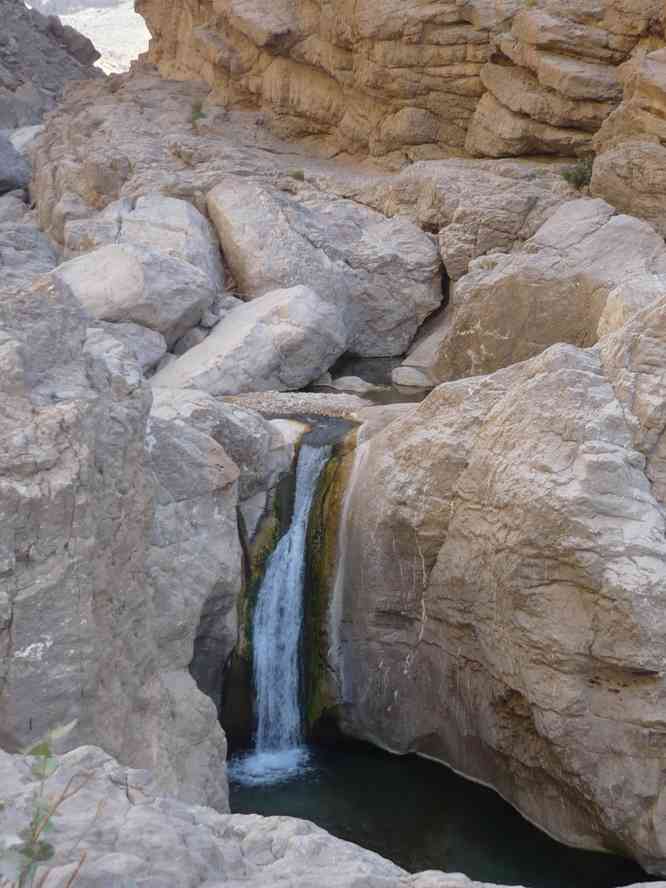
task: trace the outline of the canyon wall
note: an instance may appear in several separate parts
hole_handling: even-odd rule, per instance
[[[146,18],[152,37],[148,58],[164,76],[205,80],[214,91],[214,100],[232,106],[261,109],[276,132],[289,137],[318,137],[329,152],[368,153],[400,162],[458,153],[495,157],[534,154],[576,155],[591,153],[593,136],[623,97],[618,67],[647,48],[663,45],[662,0],[625,2],[602,0],[581,4],[560,0],[439,0],[408,5],[395,0],[320,3],[315,0],[208,0],[175,5],[162,0],[137,0],[137,10]]]
[[[400,753],[419,752],[494,787],[534,822],[568,844],[630,854],[655,873],[666,867],[666,735],[663,718],[666,701],[665,607],[666,411],[664,407],[666,303],[662,297],[591,350],[557,344],[526,363],[441,385],[420,405],[384,419],[385,407],[368,411],[372,421],[361,427],[355,455],[346,459],[351,472],[339,542],[339,568],[331,587],[328,666],[337,679],[329,689],[343,731]]]

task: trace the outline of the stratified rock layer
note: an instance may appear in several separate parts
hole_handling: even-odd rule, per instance
[[[348,151],[364,150],[379,155],[397,151],[417,158],[447,149],[462,149],[468,123],[483,89],[479,74],[489,52],[489,28],[473,26],[473,6],[448,0],[411,7],[395,0],[351,4],[340,0],[322,7],[301,1],[232,0],[174,5],[157,0],[141,0],[136,7],[145,18],[153,36],[148,57],[167,76],[206,80],[223,101],[272,111],[273,124],[284,136],[332,135],[334,143]]]
[[[298,0],[223,0],[174,4],[162,0],[139,0],[137,6],[153,34],[148,57],[165,76],[206,80],[218,101],[263,110],[272,126],[283,135],[323,139],[329,150],[385,156],[399,162],[464,151],[474,155],[498,157],[531,154],[573,155],[590,153],[593,135],[623,96],[617,68],[656,36],[663,38],[661,0],[628,3],[609,0],[580,3],[546,0],[525,4],[516,0],[454,2],[442,0],[410,7],[396,0],[334,1],[324,5]]]
[[[595,140],[595,147],[598,153],[593,170],[592,191],[624,211],[648,220],[662,236],[666,236],[666,125],[663,120],[666,104],[666,50],[662,49],[638,58],[620,69],[624,87],[624,102],[607,120]]]

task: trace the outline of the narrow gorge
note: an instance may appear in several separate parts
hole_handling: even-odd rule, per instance
[[[143,50],[127,2],[0,0],[0,839],[1,888],[502,888],[613,888],[666,881],[666,692],[666,3],[657,0],[135,0],[151,39]],[[105,36],[98,48],[70,25],[80,23]]]

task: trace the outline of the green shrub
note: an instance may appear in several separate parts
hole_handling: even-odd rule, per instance
[[[305,181],[305,174],[303,169],[293,169],[289,171],[288,175],[292,178],[301,182]]]
[[[593,168],[593,158],[589,157],[579,159],[573,166],[563,171],[562,176],[569,184],[579,189],[583,187],[589,186],[591,181]]]
[[[197,121],[206,117],[206,115],[203,109],[203,100],[195,100],[192,104],[191,122],[193,126]]]

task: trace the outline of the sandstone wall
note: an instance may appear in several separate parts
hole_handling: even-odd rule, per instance
[[[592,191],[626,212],[634,214],[649,221],[662,236],[666,236],[666,127],[664,123],[664,110],[666,106],[666,49],[659,49],[639,56],[621,67],[620,76],[624,86],[624,99],[621,105],[606,121],[595,139],[597,155],[593,169]]]
[[[557,0],[439,0],[406,6],[398,0],[337,1],[326,4],[312,0],[208,0],[174,5],[161,0],[137,0],[137,9],[145,17],[153,36],[148,57],[165,76],[204,80],[213,88],[216,101],[265,110],[272,126],[284,136],[323,136],[330,150],[414,159],[464,152],[495,157],[540,154],[572,155],[590,153],[592,136],[623,98],[618,67],[651,40],[661,39],[662,0],[623,2],[619,0],[591,0],[583,4]]]
[[[191,2],[176,5],[156,0],[138,0],[137,9],[145,17],[153,36],[148,56],[166,76],[206,79],[221,100],[272,111],[274,127],[287,136],[330,135],[336,150],[386,154],[398,149],[417,159],[445,149],[462,149],[471,116],[484,89],[479,74],[490,53],[490,27],[475,24],[474,4],[447,0],[406,5],[399,0],[321,3],[308,0]]]

